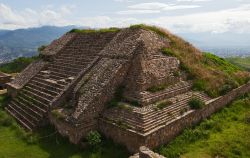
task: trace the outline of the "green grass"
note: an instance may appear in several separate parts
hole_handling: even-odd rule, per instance
[[[110,28],[98,29],[97,30],[93,29],[82,29],[84,30],[77,29],[73,29],[70,31],[68,32],[71,33],[100,33],[113,32],[117,32],[121,30],[121,29],[113,27]]]
[[[22,71],[24,69],[32,62],[38,59],[40,57],[36,56],[33,56],[35,57],[21,57],[14,60],[9,63],[8,63],[1,65],[0,66],[0,71],[4,72],[5,73],[18,73]]]
[[[160,147],[157,151],[163,155],[169,158],[175,158],[179,157],[188,158],[212,158],[217,156],[227,158],[246,158],[250,157],[250,126],[249,122],[250,118],[250,98],[248,94],[248,97],[242,98],[234,102],[229,106],[225,108],[219,112],[215,114],[209,119],[204,121],[199,125],[193,128],[184,130],[184,132],[179,136],[167,145]]]
[[[226,58],[226,60],[227,60],[233,64],[234,64],[240,67],[249,71],[250,71],[250,57],[240,58],[242,57],[229,57],[231,58]]]
[[[204,52],[203,55],[204,56],[203,61],[204,64],[209,67],[215,67],[220,70],[226,73],[231,74],[236,72],[242,69],[239,68],[239,67],[233,64],[232,64],[223,58],[221,58],[213,54],[208,52]]]
[[[97,147],[93,148],[80,149],[80,147],[69,143],[68,139],[62,137],[51,127],[45,127],[33,134],[24,132],[24,130],[19,128],[16,123],[3,109],[9,99],[4,96],[0,96],[0,157],[3,158],[65,158],[123,158],[127,158],[129,155],[125,148],[115,144],[110,140],[103,139],[101,144]],[[7,124],[5,123],[9,120]]]

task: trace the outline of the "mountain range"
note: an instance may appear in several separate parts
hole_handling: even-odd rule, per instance
[[[63,27],[49,26],[42,26],[42,27],[22,29],[12,30],[0,30],[0,64],[6,62],[7,62],[19,57],[26,57],[33,56],[38,54],[37,49],[39,46],[48,44],[53,40],[60,37],[65,33],[77,26],[67,26]],[[193,44],[197,47],[204,51],[209,51],[214,53],[220,56],[250,56],[250,34],[230,33],[179,33],[178,35],[182,37]],[[80,27],[83,28],[90,28],[88,27]]]
[[[12,30],[14,31],[6,30],[0,30],[0,63],[7,62],[16,58],[25,56],[26,57],[37,55],[37,48],[42,45],[46,45],[50,43],[53,40],[60,37],[62,35],[73,28],[75,28],[75,26],[58,27],[52,26],[44,26],[42,27],[34,28],[22,29]]]

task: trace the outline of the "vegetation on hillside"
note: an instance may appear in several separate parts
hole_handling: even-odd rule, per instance
[[[229,62],[238,66],[249,71],[250,71],[250,56],[248,57],[244,57],[246,58],[240,57],[233,57],[227,58],[225,59],[229,61]]]
[[[149,26],[141,24],[139,25],[134,25],[130,27],[135,29],[140,28],[153,31],[161,36],[170,40],[170,47],[162,50],[164,54],[177,57],[181,62],[181,68],[186,71],[189,75],[189,79],[195,79],[194,88],[196,90],[200,90],[204,91],[214,98],[225,93],[233,88],[237,87],[242,84],[246,83],[250,78],[250,73],[242,70],[236,66],[231,64],[225,60],[209,53],[203,53],[187,42],[181,38],[163,29],[153,26]]]
[[[0,157],[13,158],[28,158],[26,157],[35,158],[96,158],[126,158],[130,155],[125,148],[115,144],[110,140],[105,139],[102,136],[102,140],[100,143],[100,136],[95,133],[91,135],[89,142],[93,143],[98,143],[98,146],[93,147],[89,147],[85,149],[81,149],[79,145],[77,146],[69,143],[68,138],[63,138],[54,128],[50,127],[39,129],[39,132],[33,133],[28,133],[19,127],[18,126],[14,119],[7,114],[4,109],[9,99],[5,96],[0,96]]]
[[[100,33],[113,32],[117,32],[121,30],[120,28],[112,27],[110,28],[96,29],[82,29],[84,30],[78,29],[73,29],[70,31],[68,32],[71,33]]]
[[[180,135],[175,139],[167,145],[164,145],[157,149],[157,152],[169,158],[201,158],[199,157],[212,158],[216,157],[225,158],[246,158],[250,157],[250,118],[250,93],[244,97],[241,98],[219,112],[215,114],[209,119],[204,121],[199,125],[193,128],[187,129]]]
[[[4,72],[5,73],[18,73],[22,71],[24,69],[32,62],[40,58],[37,56],[33,56],[35,57],[21,57],[14,60],[8,63],[7,63],[0,65],[0,71]]]

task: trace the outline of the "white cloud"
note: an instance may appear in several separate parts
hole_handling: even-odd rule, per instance
[[[176,0],[179,2],[206,2],[211,1],[213,0]]]
[[[69,24],[65,18],[66,15],[70,15],[71,14],[74,7],[73,5],[66,6],[62,6],[57,9],[54,9],[53,6],[46,7],[41,9],[40,11],[36,11],[29,8],[27,8],[23,10],[18,12],[13,10],[8,6],[0,3],[0,29],[12,29],[21,28],[34,27],[42,25],[65,25]]]
[[[149,14],[156,13],[160,13],[160,11],[158,10],[127,10],[125,11],[120,11],[116,13],[119,14],[124,15],[135,14]]]
[[[207,32],[220,33],[225,32],[250,33],[250,4],[241,5],[241,6],[230,9],[228,9],[217,11],[188,14],[181,15],[161,16],[161,14],[157,17],[149,17],[145,16],[138,18],[134,18],[131,14],[138,14],[157,13],[165,11],[169,5],[162,3],[152,3],[149,5],[133,5],[126,11],[117,12],[119,15],[113,16],[100,16],[80,17],[70,18],[72,14],[74,6],[61,6],[58,8],[54,8],[53,6],[41,8],[40,10],[34,10],[30,8],[27,8],[21,11],[16,11],[7,6],[3,4],[0,4],[0,29],[11,29],[31,27],[39,26],[44,25],[55,25],[59,26],[70,25],[75,25],[95,27],[110,27],[114,26],[119,27],[123,27],[127,26],[131,24],[142,23],[157,25],[167,28],[174,32]],[[129,19],[123,16],[119,16],[120,14],[130,14]],[[180,8],[180,4],[175,6],[171,6],[172,9]]]
[[[113,0],[116,2],[134,2],[131,0]]]
[[[163,26],[175,31],[176,32],[208,32],[221,33],[230,31],[233,32],[250,32],[250,5],[242,5],[242,6],[232,9],[230,9],[219,11],[200,13],[186,15],[178,16],[171,16],[161,17],[153,19],[146,19],[149,23]]]
[[[156,2],[152,2],[154,3],[142,3],[134,5],[128,6],[128,8],[138,10],[172,10],[183,9],[196,8],[201,6],[193,5],[182,5],[168,4]]]
[[[154,3],[141,3],[129,6],[128,5],[129,10],[121,11],[117,12],[117,14],[142,14],[155,13],[159,13],[163,11],[168,11],[175,10],[186,9],[197,8],[201,6],[195,5],[182,5],[168,4],[156,2],[152,2]]]

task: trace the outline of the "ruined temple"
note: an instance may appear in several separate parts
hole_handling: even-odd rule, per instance
[[[233,91],[228,95],[221,98],[212,99],[203,92],[192,91],[192,81],[188,79],[186,73],[180,69],[180,62],[176,57],[164,55],[161,49],[170,47],[171,41],[150,30],[138,28],[126,28],[118,31],[79,33],[75,32],[67,33],[60,38],[54,41],[42,51],[41,58],[31,64],[10,83],[8,85],[8,93],[14,97],[6,109],[24,128],[32,131],[48,123],[52,123],[63,136],[67,136],[71,142],[76,144],[80,143],[89,132],[93,130],[97,130],[106,136],[117,142],[125,145],[129,151],[134,152],[138,151],[139,147],[144,145],[150,148],[153,148],[168,142],[185,128],[207,117],[230,101],[239,94],[249,91],[250,85],[244,85],[239,92],[238,90]],[[194,110],[189,107],[188,102],[192,97],[198,98],[207,104],[206,109],[198,110]]]

